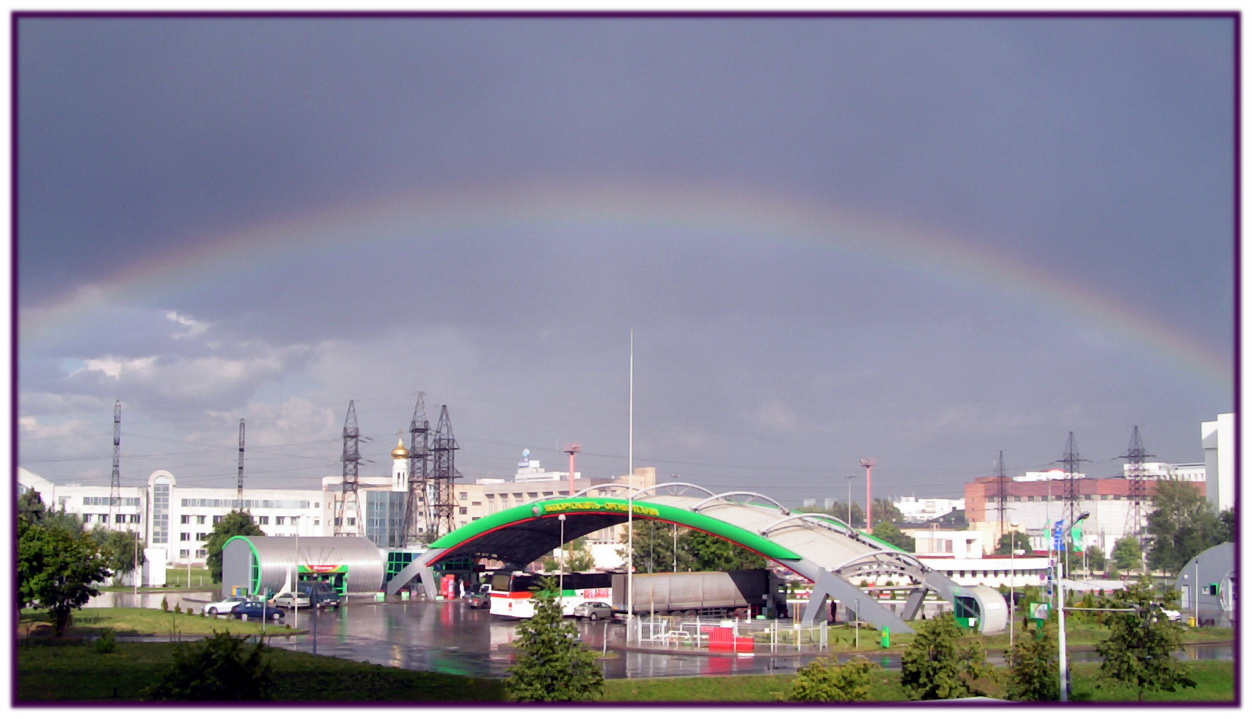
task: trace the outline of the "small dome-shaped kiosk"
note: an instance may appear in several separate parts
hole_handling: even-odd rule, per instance
[[[381,551],[371,540],[361,537],[294,537],[234,536],[223,545],[222,568],[223,588],[225,592],[252,595],[272,594],[288,586],[293,588],[298,581],[327,581],[341,593],[372,593],[380,590],[384,581],[385,559]]]

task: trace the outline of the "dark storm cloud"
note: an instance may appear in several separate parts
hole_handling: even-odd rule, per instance
[[[264,418],[278,444],[281,426],[326,436],[325,471],[335,473],[334,425],[351,397],[380,437],[406,425],[418,387],[453,407],[472,472],[506,473],[523,445],[583,440],[588,472],[624,472],[626,332],[635,327],[639,345],[639,458],[730,486],[776,469],[780,490],[810,497],[865,454],[879,455],[883,480],[950,488],[987,466],[998,448],[1019,471],[1052,462],[1072,428],[1113,474],[1133,422],[1142,422],[1167,462],[1196,460],[1198,422],[1233,408],[1228,396],[1111,326],[1087,318],[1041,290],[1048,276],[1111,298],[1220,353],[1233,347],[1233,33],[1229,19],[778,19],[287,19],[23,18],[18,25],[19,306],[26,319],[72,293],[167,261],[270,222],[461,187],[470,198],[552,185],[760,189],[803,205],[851,211],[897,227],[899,265],[866,235],[802,248],[744,231],[568,221],[543,227],[400,228],[390,235],[347,223],[349,238],[328,249],[293,240],[276,255],[240,243],[236,262],[117,300],[97,323],[20,348],[22,405],[32,447],[52,443],[85,415],[61,410],[97,399],[107,422],[113,396],[126,395],[129,412],[216,435],[235,413]],[[915,240],[949,237],[975,254],[1025,268],[1009,281],[1039,285],[1019,295],[999,277],[905,265]]]

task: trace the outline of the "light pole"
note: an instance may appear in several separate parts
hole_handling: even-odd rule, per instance
[[[672,530],[673,545],[672,554],[673,564],[672,571],[673,573],[677,573],[677,523],[672,523]],[[676,481],[681,476],[677,474],[671,474],[670,477]]]
[[[1069,693],[1066,647],[1065,618],[1064,611],[1064,589],[1060,571],[1061,567],[1058,565],[1057,580],[1058,631],[1059,666],[1060,682],[1060,700],[1064,702],[1068,701]],[[1069,532],[1073,525],[1087,518],[1090,513],[1084,512],[1063,528],[1062,543],[1062,550],[1068,554]]]
[[[627,580],[627,629],[626,640],[629,647],[630,631],[634,621],[633,610],[633,500],[634,490],[632,481],[628,496],[628,529]]]
[[[1015,580],[1014,567],[1015,545],[1015,533],[1010,529],[1011,546],[1010,549],[1010,586],[1009,605],[1010,619],[1009,623],[1010,633],[1010,649],[1012,649],[1014,642],[1015,602]]]
[[[561,606],[563,615],[563,579],[565,570],[564,531],[564,525],[566,517],[562,512],[558,517],[560,528],[561,555],[560,564],[559,587],[559,597],[558,601]]]

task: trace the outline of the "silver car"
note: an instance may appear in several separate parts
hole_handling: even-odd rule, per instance
[[[245,597],[234,596],[232,597],[226,597],[219,601],[208,603],[201,609],[201,614],[213,617],[221,615],[229,618],[231,609],[235,606],[247,601]]]
[[[274,606],[292,609],[292,608],[307,609],[312,605],[308,595],[303,592],[292,592],[288,591],[278,593],[272,598],[271,602]]]
[[[612,620],[614,612],[611,606],[605,602],[599,601],[587,601],[574,607],[573,611],[573,615],[577,617],[584,617],[592,621],[607,620]]]

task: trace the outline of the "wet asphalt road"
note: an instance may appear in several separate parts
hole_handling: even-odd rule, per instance
[[[305,634],[270,639],[274,646],[384,665],[467,676],[503,678],[512,662],[512,647],[518,621],[492,616],[485,610],[470,608],[462,601],[391,601],[383,603],[356,598],[336,611],[288,613],[285,622],[309,631]],[[593,622],[577,621],[584,645],[601,654],[605,678],[638,678],[748,674],[792,673],[812,660],[811,656],[757,654],[750,657],[663,653],[622,649],[624,630],[622,623]],[[163,596],[171,607],[180,602],[184,608],[211,600],[212,594],[194,592],[185,594],[140,594],[108,593],[95,598],[87,606],[126,606],[159,607]],[[1181,656],[1191,659],[1231,659],[1231,644],[1215,646],[1189,647]],[[1093,651],[1069,651],[1072,662],[1099,661]],[[899,654],[871,657],[887,668],[899,668]],[[987,657],[993,662],[1003,660],[995,651]],[[871,640],[866,642],[867,649],[876,648]]]

